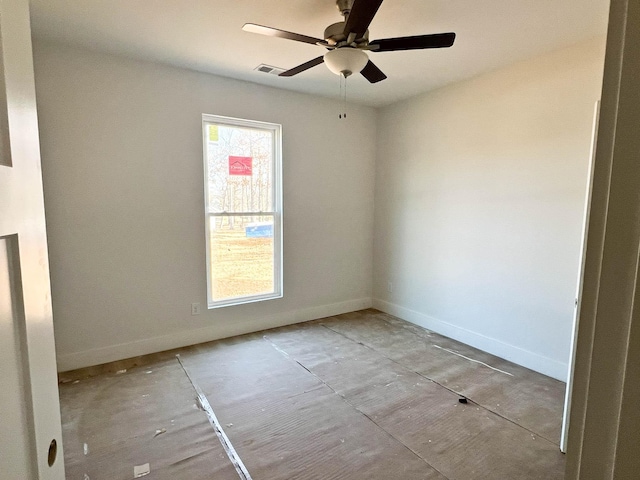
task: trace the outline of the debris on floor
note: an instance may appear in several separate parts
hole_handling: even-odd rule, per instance
[[[150,465],[151,464],[147,463],[139,466],[134,466],[134,478],[139,478],[148,475],[150,472]]]

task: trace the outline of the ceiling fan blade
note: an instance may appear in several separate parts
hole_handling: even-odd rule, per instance
[[[286,71],[279,74],[279,76],[290,77],[300,73],[311,68],[320,64],[324,62],[324,58],[325,57],[321,56],[314,59],[304,63],[298,66]]]
[[[393,38],[374,40],[369,43],[372,52],[380,52],[419,49],[442,48],[451,47],[455,40],[456,34],[452,32],[448,33],[444,33],[427,35]]]
[[[373,62],[369,61],[361,72],[361,74],[371,83],[376,83],[383,80],[387,78],[387,77]]]
[[[344,30],[344,34],[347,38],[351,34],[355,34],[358,39],[365,33],[379,8],[383,0],[355,0],[352,7],[346,22]]]
[[[325,43],[324,40],[278,29],[250,23],[247,23],[241,28],[245,31],[269,36],[282,38],[316,45],[319,42]]]

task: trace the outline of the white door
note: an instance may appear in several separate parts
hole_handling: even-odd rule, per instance
[[[4,480],[64,480],[64,470],[62,454],[60,417],[55,358],[46,236],[32,57],[28,0],[0,0],[0,477]]]
[[[595,156],[599,117],[600,105],[600,101],[597,101],[595,107],[592,135],[592,141],[587,181],[582,240],[580,254],[580,266],[579,266],[573,322],[573,329],[570,349],[569,364],[565,397],[564,410],[562,422],[562,429],[560,443],[560,449],[563,453],[567,452],[568,435],[570,411],[573,389],[573,380],[575,363],[577,336],[583,287],[583,274],[586,257],[586,240],[588,232],[589,216],[589,210],[591,203],[591,197],[593,178],[593,165],[595,160]]]

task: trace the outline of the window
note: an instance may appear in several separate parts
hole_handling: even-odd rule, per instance
[[[282,264],[281,145],[281,125],[209,115],[203,115],[203,133],[205,176],[205,198],[207,253],[208,303],[209,308],[219,307],[282,297]]]

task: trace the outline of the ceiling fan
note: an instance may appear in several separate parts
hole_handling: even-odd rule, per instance
[[[332,24],[325,29],[324,40],[275,28],[249,23],[243,26],[244,31],[292,40],[320,46],[328,50],[325,54],[279,74],[279,76],[290,77],[323,63],[334,73],[346,77],[359,72],[372,84],[388,78],[368,57],[365,51],[376,52],[385,52],[403,50],[440,48],[452,47],[456,36],[454,32],[382,39],[370,41],[368,28],[383,0],[337,0],[336,4],[345,21]]]

